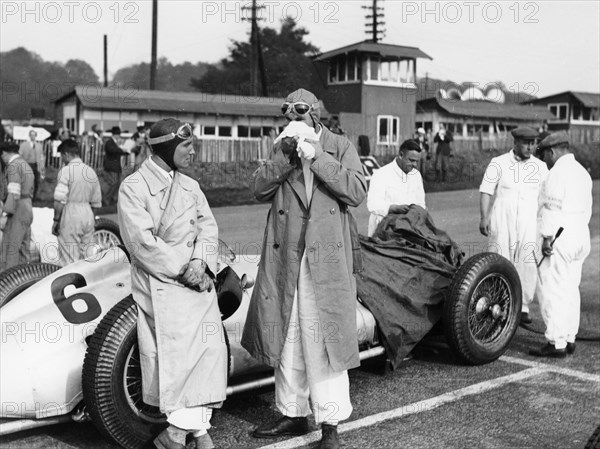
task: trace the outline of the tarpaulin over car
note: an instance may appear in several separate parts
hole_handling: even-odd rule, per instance
[[[431,329],[441,317],[444,297],[455,273],[462,260],[463,255],[458,246],[445,232],[435,227],[432,218],[424,208],[412,205],[406,214],[391,214],[384,218],[371,238],[360,236],[363,264],[363,271],[356,273],[358,297],[374,316],[378,324],[388,356],[394,368],[398,366],[402,360],[412,349]]]

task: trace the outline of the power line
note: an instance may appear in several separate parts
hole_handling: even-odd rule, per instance
[[[371,12],[364,17],[370,21],[365,24],[367,26],[366,33],[371,36],[372,41],[376,43],[384,37],[385,37],[385,29],[379,27],[385,25],[385,20],[379,20],[384,18],[383,6],[377,6],[378,0],[371,0],[373,5],[369,6],[362,5],[361,8],[369,10]],[[379,0],[381,2],[384,0]]]

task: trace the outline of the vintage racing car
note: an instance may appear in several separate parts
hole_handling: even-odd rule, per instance
[[[8,275],[0,273],[0,322],[2,329],[2,350],[0,354],[0,369],[2,405],[0,435],[54,423],[91,419],[104,436],[126,449],[140,448],[165,426],[165,418],[158,409],[142,402],[141,373],[136,337],[136,306],[131,296],[130,261],[126,250],[122,246],[109,248],[90,260],[82,260],[63,268],[43,263],[21,266]],[[499,254],[479,253],[466,260],[455,274],[443,304],[443,326],[449,345],[461,361],[472,364],[490,363],[504,353],[518,326],[521,306],[521,287],[515,268]],[[274,383],[271,369],[258,363],[241,347],[240,341],[260,256],[237,256],[221,241],[219,251],[219,269],[217,279],[217,291],[229,353],[229,395]],[[358,342],[361,360],[384,354],[374,315],[358,299],[356,303]]]

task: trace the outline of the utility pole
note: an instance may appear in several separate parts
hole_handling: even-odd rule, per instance
[[[108,87],[108,82],[107,71],[108,73],[107,66],[107,36],[108,35],[104,34],[103,39],[103,55],[104,65],[103,69],[104,73],[104,87]]]
[[[371,20],[365,24],[367,26],[366,33],[371,36],[372,41],[376,43],[384,37],[385,37],[385,29],[380,29],[379,26],[381,25],[385,25],[384,21],[378,19],[383,19],[384,15],[383,10],[385,9],[381,6],[377,6],[378,0],[371,0],[373,5],[369,6],[362,5],[362,8],[370,11],[371,12],[364,17]],[[384,0],[379,0],[381,2]]]
[[[262,58],[262,51],[258,29],[258,20],[265,20],[262,18],[257,18],[257,9],[264,9],[263,5],[257,7],[257,0],[252,0],[252,7],[242,7],[242,10],[251,10],[251,17],[250,19],[243,17],[243,20],[247,20],[251,22],[250,51],[250,78],[251,90],[250,94],[253,96],[258,96],[259,78],[260,78],[262,95],[266,97],[267,93],[264,65]]]
[[[150,76],[150,90],[155,90],[156,75],[157,69],[157,18],[158,0],[153,0],[152,5],[152,22],[151,53]]]

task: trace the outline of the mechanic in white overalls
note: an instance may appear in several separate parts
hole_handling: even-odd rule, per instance
[[[101,208],[101,190],[98,178],[94,170],[83,162],[80,156],[80,150],[76,140],[68,139],[59,144],[58,150],[65,165],[60,170],[57,177],[57,184],[54,191],[54,218],[52,233],[58,237],[59,263],[63,267],[76,261],[91,256],[92,242],[95,225],[95,221],[93,208]]]
[[[590,253],[590,237],[589,224],[592,212],[592,180],[586,169],[576,161],[569,147],[569,136],[563,131],[548,136],[539,144],[539,151],[550,170],[540,197],[540,206],[538,220],[538,230],[543,240],[541,247],[543,255],[539,268],[539,280],[536,291],[546,329],[545,334],[547,343],[540,348],[530,351],[531,355],[549,357],[564,357],[575,352],[575,338],[579,328],[580,312],[580,297],[579,286],[581,278],[583,262]],[[563,228],[562,234],[554,240],[559,228]]]
[[[480,188],[480,233],[488,237],[488,251],[500,253],[514,264],[521,280],[523,296],[521,318],[521,323],[531,323],[529,308],[534,296],[537,278],[536,267],[532,251],[536,250],[536,217],[539,193],[548,171],[546,166],[542,161],[531,155],[538,133],[531,128],[519,127],[510,132],[514,139],[513,149],[503,155],[493,158],[487,167]]]

